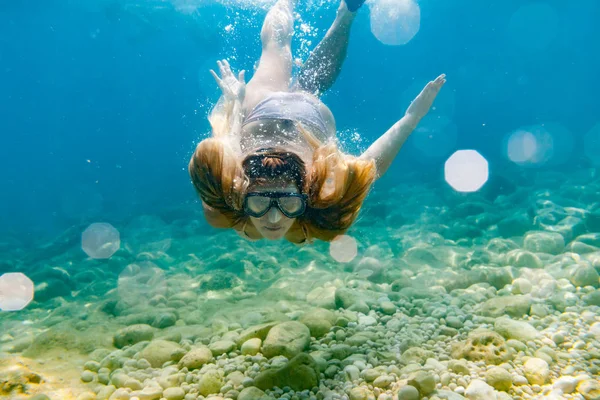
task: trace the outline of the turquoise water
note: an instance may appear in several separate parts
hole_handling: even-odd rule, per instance
[[[102,1],[26,1],[0,4],[0,95],[2,191],[0,208],[0,397],[11,399],[201,399],[205,398],[370,399],[598,399],[600,360],[600,122],[597,105],[599,54],[594,51],[599,5],[590,0],[576,2],[372,0],[358,12],[341,76],[323,99],[335,115],[341,149],[358,156],[404,114],[407,107],[428,81],[445,72],[447,80],[432,108],[407,141],[386,175],[375,183],[354,225],[342,238],[300,247],[283,241],[248,242],[232,232],[208,226],[186,169],[196,143],[210,135],[207,116],[220,94],[208,71],[219,59],[228,58],[234,70],[252,72],[260,55],[260,28],[272,1]],[[337,2],[311,1],[298,4],[292,45],[295,73],[335,18]]]

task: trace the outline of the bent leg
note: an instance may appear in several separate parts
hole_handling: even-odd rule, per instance
[[[265,19],[261,32],[262,52],[258,67],[252,78],[247,85],[246,96],[243,107],[246,114],[269,93],[273,91],[288,91],[290,85],[292,66],[291,43],[294,21],[293,10],[297,0],[279,0],[270,10]]]
[[[351,26],[356,14],[355,12],[350,12],[344,1],[342,0],[335,20],[323,39],[311,53],[308,59],[300,71],[298,81],[299,88],[315,95],[320,96],[332,86],[339,75],[344,61],[346,57]]]

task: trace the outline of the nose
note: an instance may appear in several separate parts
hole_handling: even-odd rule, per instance
[[[268,220],[269,223],[274,224],[279,222],[282,218],[282,213],[275,207],[274,207],[269,210],[267,214]]]

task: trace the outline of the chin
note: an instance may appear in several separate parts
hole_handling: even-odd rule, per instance
[[[281,239],[285,236],[286,230],[283,228],[277,231],[262,230],[260,233],[261,233],[264,238],[271,240],[277,240]]]

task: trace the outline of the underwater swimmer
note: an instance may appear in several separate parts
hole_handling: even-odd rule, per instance
[[[213,227],[232,228],[242,236],[251,240],[264,238],[274,240],[284,238],[294,243],[311,242],[315,239],[330,241],[347,231],[357,217],[363,202],[373,182],[383,176],[404,143],[419,122],[427,113],[445,81],[443,74],[427,85],[411,104],[403,117],[378,139],[359,157],[343,154],[335,144],[336,130],[334,117],[328,107],[318,98],[332,86],[340,72],[346,55],[351,25],[364,0],[346,0],[341,2],[335,20],[323,39],[312,52],[293,83],[291,74],[292,70],[291,39],[293,32],[293,10],[297,0],[279,0],[268,12],[261,31],[262,53],[256,72],[246,86],[243,71],[235,77],[227,61],[219,62],[220,76],[211,71],[223,93],[209,117],[213,136],[199,143],[189,163],[189,173],[202,202],[205,217]]]

